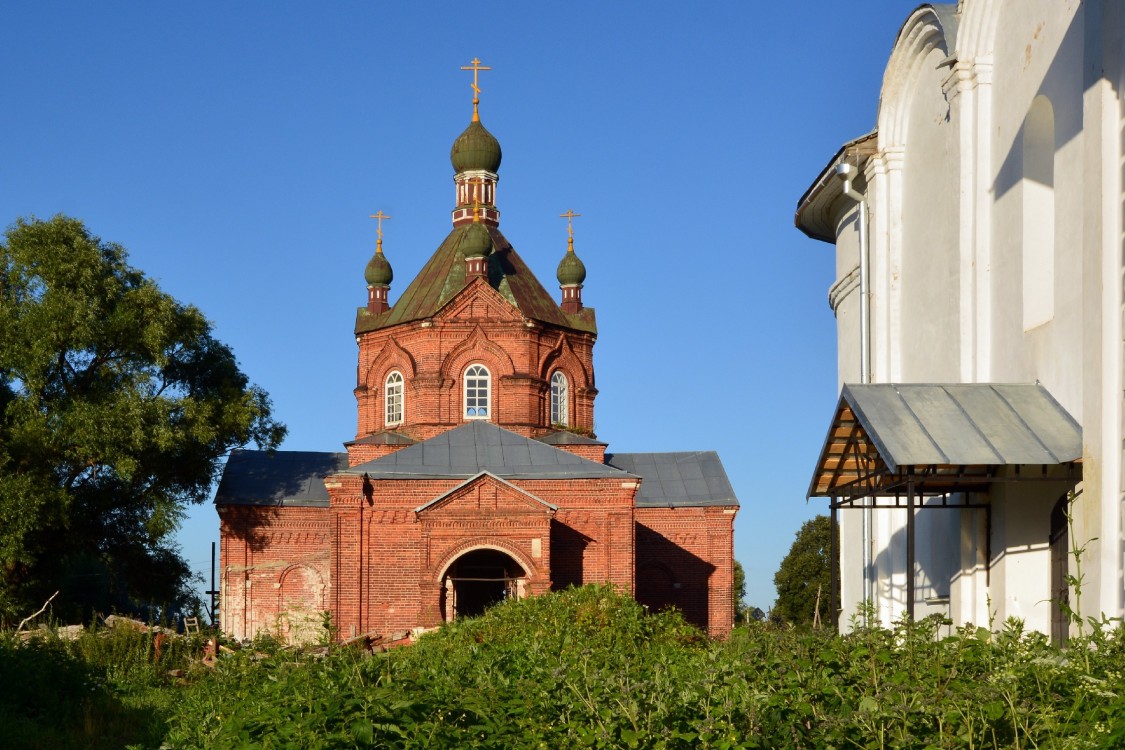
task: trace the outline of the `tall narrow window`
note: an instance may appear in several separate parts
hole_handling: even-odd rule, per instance
[[[556,371],[551,378],[550,385],[550,419],[552,425],[569,426],[569,413],[568,404],[569,398],[567,377],[560,371]]]
[[[1055,124],[1052,104],[1046,96],[1036,96],[1024,122],[1022,134],[1022,259],[1023,327],[1028,330],[1051,320],[1054,314],[1055,212],[1054,170],[1055,152]]]
[[[490,414],[490,387],[491,379],[489,371],[482,365],[476,364],[471,366],[465,371],[464,382],[464,413],[466,419],[488,419]]]
[[[392,426],[401,424],[403,420],[403,413],[404,383],[402,374],[396,371],[390,373],[385,382],[385,426]]]

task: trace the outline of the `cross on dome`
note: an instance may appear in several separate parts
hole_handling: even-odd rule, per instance
[[[471,86],[474,93],[473,102],[473,112],[472,121],[479,122],[479,96],[480,90],[478,77],[480,71],[490,71],[491,67],[481,65],[479,58],[474,58],[469,66],[461,66],[461,70],[473,70],[473,82]]]
[[[382,249],[383,234],[382,231],[382,221],[386,219],[391,219],[392,217],[383,213],[380,209],[376,214],[371,215],[368,217],[377,220],[377,245],[376,252],[382,254]]]
[[[573,252],[573,218],[583,216],[580,214],[575,213],[571,208],[566,213],[560,214],[560,218],[567,218],[568,222],[568,252]]]

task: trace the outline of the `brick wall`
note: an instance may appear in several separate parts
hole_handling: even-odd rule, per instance
[[[492,422],[526,436],[540,435],[550,429],[549,378],[557,370],[563,370],[569,382],[570,425],[593,431],[595,390],[593,371],[593,347],[596,335],[528,321],[487,283],[479,282],[468,285],[434,318],[360,334],[356,394],[358,412],[357,439],[390,428],[422,441],[464,422],[462,376],[468,364],[485,364],[492,376]],[[385,378],[396,369],[404,376],[404,422],[398,426],[385,424]]]
[[[294,640],[314,640],[320,636],[320,613],[328,609],[332,594],[329,555],[331,531],[327,510],[320,508],[283,508],[220,506],[221,563],[220,582],[220,615],[222,629],[236,638],[251,638],[262,632],[270,632]]]
[[[733,625],[733,520],[737,509],[733,507],[708,507],[704,508],[636,508],[636,573],[638,601],[655,610],[673,606],[681,610],[689,621],[706,628],[710,636],[722,638],[728,635]]]

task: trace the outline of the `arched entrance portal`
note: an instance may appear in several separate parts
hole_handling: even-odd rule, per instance
[[[489,607],[507,598],[521,598],[524,594],[527,573],[519,563],[503,552],[493,549],[477,549],[462,555],[448,568],[443,579],[444,596],[443,615],[446,622],[459,617],[475,616],[481,614]]]

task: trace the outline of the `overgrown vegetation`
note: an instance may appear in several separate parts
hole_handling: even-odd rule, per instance
[[[266,449],[278,446],[286,429],[272,418],[269,397],[241,372],[232,350],[213,337],[211,325],[197,308],[179,303],[127,262],[125,249],[94,237],[79,220],[57,216],[49,220],[18,219],[0,239],[0,626],[9,625],[58,591],[54,612],[73,621],[97,611],[162,612],[191,609],[191,572],[172,540],[188,505],[206,501],[226,453],[251,441]]]
[[[198,661],[204,646],[204,636],[168,639],[158,647],[153,635],[126,628],[102,629],[93,626],[74,640],[63,640],[50,631],[38,631],[27,641],[10,632],[0,633],[0,747],[16,749],[98,750],[130,746],[158,748],[167,731],[167,721],[188,682],[171,674],[176,669],[197,680],[211,675]]]
[[[969,628],[941,640],[934,620],[885,630],[861,627],[847,636],[753,623],[722,643],[709,641],[674,613],[649,615],[631,599],[601,587],[587,587],[496,606],[482,617],[453,624],[407,648],[376,655],[340,648],[318,659],[262,643],[220,660],[216,670],[188,666],[198,643],[180,642],[154,665],[151,639],[141,635],[87,636],[72,644],[46,640],[21,647],[10,638],[0,641],[0,680],[26,689],[0,692],[0,726],[18,728],[12,747],[88,747],[251,748],[422,747],[525,748],[1113,748],[1125,745],[1125,633],[1098,621],[1064,653],[1012,620],[997,632]],[[166,674],[175,664],[187,670],[183,686]]]

